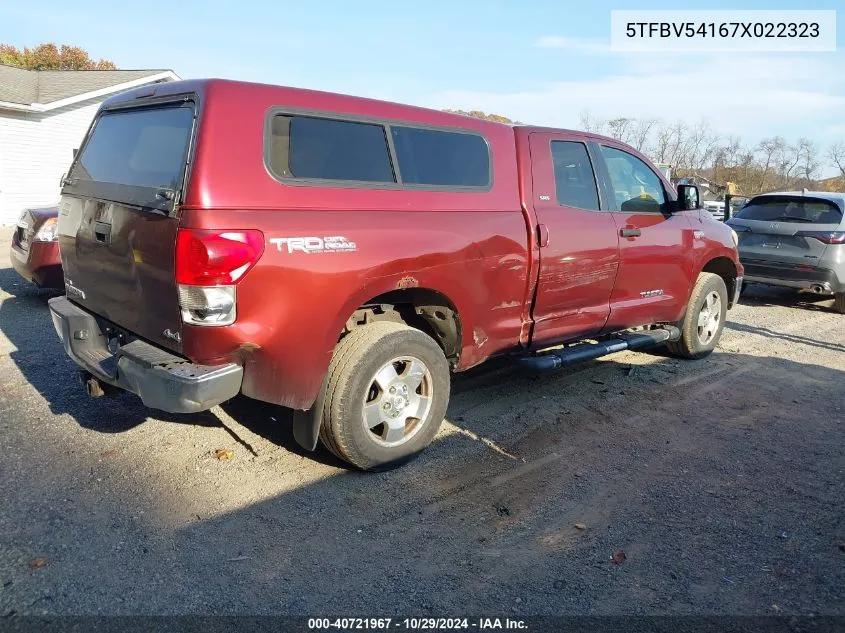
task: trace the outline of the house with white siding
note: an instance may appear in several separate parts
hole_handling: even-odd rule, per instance
[[[180,79],[172,70],[101,70],[85,71],[63,70],[30,70],[0,65],[0,226],[15,223],[24,208],[52,205],[58,202],[61,176],[66,173],[101,102],[115,93],[140,86]]]

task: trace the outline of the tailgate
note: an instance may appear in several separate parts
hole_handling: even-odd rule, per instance
[[[175,243],[178,225],[175,210],[183,185],[194,125],[195,112],[193,102],[182,100],[178,102],[100,112],[63,186],[59,218],[59,240],[68,298],[90,311],[137,335],[175,351],[181,351],[181,317],[174,274]]]
[[[797,265],[815,266],[823,256],[827,246],[825,242],[813,236],[837,231],[842,219],[842,212],[836,205],[826,200],[805,196],[768,195],[753,199],[737,213],[730,223],[739,236],[740,257],[745,260],[768,261]]]

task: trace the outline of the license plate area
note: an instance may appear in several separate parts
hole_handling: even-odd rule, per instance
[[[741,238],[740,239],[742,245],[748,247],[770,248],[775,249],[779,248],[781,244],[779,236],[755,233],[749,233],[740,233]]]

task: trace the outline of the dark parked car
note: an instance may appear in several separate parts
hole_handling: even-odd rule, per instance
[[[744,281],[793,288],[818,294],[834,296],[836,310],[845,314],[845,222],[842,217],[845,206],[845,193],[806,192],[779,192],[756,196],[746,203],[728,223],[738,233],[740,258],[746,272]]]
[[[40,287],[62,289],[64,285],[58,242],[57,220],[58,216],[58,206],[26,209],[20,217],[12,240],[11,253],[11,261],[14,268],[20,275]]]

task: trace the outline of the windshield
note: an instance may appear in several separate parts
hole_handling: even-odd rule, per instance
[[[842,219],[842,213],[836,205],[827,201],[816,199],[792,198],[769,198],[765,199],[753,199],[735,214],[736,219],[767,221],[824,224],[839,224]]]

